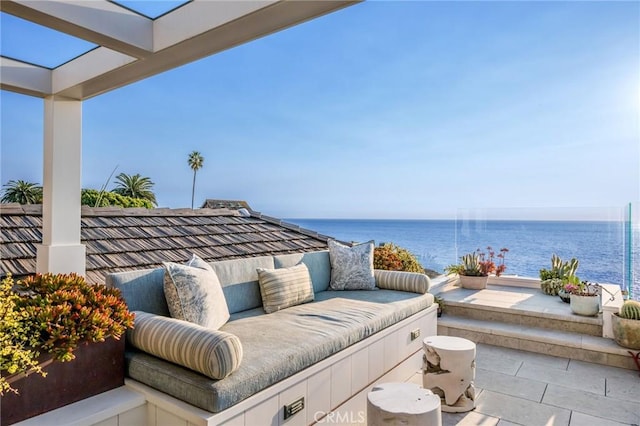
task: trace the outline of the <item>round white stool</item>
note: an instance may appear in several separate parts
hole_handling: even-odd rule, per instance
[[[476,344],[466,339],[450,336],[429,336],[423,340],[424,355],[423,376],[423,385],[425,389],[429,389],[441,397],[441,410],[447,412],[466,412],[475,408],[475,391],[474,387]]]
[[[392,425],[415,426],[441,426],[440,398],[430,391],[412,383],[384,383],[373,387],[372,391],[368,393],[367,414],[367,426],[388,426]]]

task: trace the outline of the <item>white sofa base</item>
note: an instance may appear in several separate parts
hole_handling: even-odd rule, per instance
[[[188,404],[131,379],[125,379],[125,387],[143,394],[147,402],[146,413],[146,426],[172,425],[189,426],[226,426],[283,425],[292,426],[322,423],[325,416],[349,416],[356,423],[361,414],[351,410],[366,406],[359,403],[374,384],[392,381],[404,381],[420,369],[422,362],[422,338],[437,334],[436,304],[363,340],[264,390],[219,413],[211,413]],[[304,397],[304,408],[284,421],[285,405],[292,403]]]

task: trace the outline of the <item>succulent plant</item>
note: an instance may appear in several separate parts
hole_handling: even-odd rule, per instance
[[[623,303],[620,309],[619,314],[620,317],[627,319],[640,320],[640,302],[633,300],[628,300]]]
[[[559,257],[555,254],[553,254],[551,260],[551,269],[540,269],[540,279],[544,281],[549,279],[558,278],[564,280],[568,279],[567,278],[575,276],[575,274],[579,265],[579,261],[575,257],[568,261],[564,261]]]
[[[546,279],[540,282],[541,288],[544,293],[548,295],[556,296],[560,290],[564,288],[564,281],[559,278],[552,278],[550,279]]]
[[[480,256],[475,253],[470,253],[465,255],[461,258],[463,269],[463,274],[467,276],[483,276],[481,269],[480,260]]]
[[[91,285],[83,277],[75,274],[54,274],[48,273],[30,276],[15,283],[10,275],[0,283],[0,390],[0,395],[15,390],[11,386],[12,374],[28,374],[31,370],[41,373],[36,356],[46,354],[55,361],[70,361],[75,358],[74,351],[80,344],[103,341],[110,336],[118,340],[133,323],[134,315],[129,311],[119,290],[100,284]]]

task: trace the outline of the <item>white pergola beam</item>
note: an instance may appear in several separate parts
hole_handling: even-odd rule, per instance
[[[153,52],[153,21],[145,17],[105,0],[82,0],[78,1],[46,0],[2,0],[1,5],[2,11],[33,22],[45,26],[134,57],[144,58]]]
[[[0,56],[0,89],[12,91],[32,96],[43,97],[49,95],[52,91],[52,72],[50,69]]]
[[[237,2],[223,2],[216,6],[219,2],[206,0],[200,1],[196,0],[165,16],[168,17],[176,13],[186,14],[178,20],[195,15],[200,15],[198,22],[212,21],[211,28],[196,35],[192,36],[190,30],[183,31],[180,37],[180,31],[172,31],[165,27],[164,17],[158,19],[158,44],[176,42],[170,46],[156,52],[143,60],[138,60],[98,76],[54,92],[59,95],[82,99],[86,99],[203,58],[317,17],[359,2],[361,0],[300,0],[292,1],[280,0],[276,2],[249,2],[243,7],[252,8],[253,12],[237,17],[232,12],[227,16],[232,20],[219,25],[215,18],[222,10],[217,8]],[[54,88],[59,87],[54,76]],[[262,4],[266,6],[255,9]],[[233,9],[236,13],[240,9]]]
[[[71,61],[58,67],[53,70],[53,82],[52,93],[64,93],[66,97],[77,99],[82,99],[84,94],[82,89],[87,86],[88,82],[101,82],[108,85],[110,81],[104,76],[109,72],[120,68],[137,60],[133,57],[114,51],[104,47],[98,47]]]
[[[193,1],[170,13],[157,19],[154,23],[154,49],[159,51],[183,42],[188,39],[210,31],[222,25],[226,24],[277,2],[277,0],[265,0],[243,1],[224,0],[220,1]]]

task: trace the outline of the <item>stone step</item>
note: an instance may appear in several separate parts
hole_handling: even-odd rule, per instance
[[[559,312],[558,307],[552,311],[543,309],[539,310],[527,309],[521,309],[510,307],[493,306],[446,300],[446,313],[451,316],[506,323],[528,327],[532,327],[598,336],[602,336],[603,319],[601,313],[596,317],[587,317],[571,314],[568,304],[565,312]],[[550,303],[562,304],[558,298],[549,298]]]
[[[611,339],[572,331],[559,330],[485,319],[477,319],[452,315],[448,303],[446,312],[438,321],[438,335],[447,335],[465,338],[475,342],[561,357],[605,365],[635,370],[636,366],[631,354],[628,349],[622,348]]]

